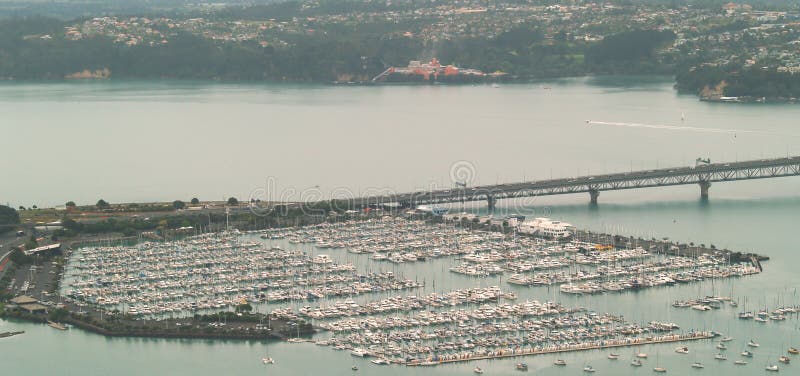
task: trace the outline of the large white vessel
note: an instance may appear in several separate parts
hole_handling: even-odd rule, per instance
[[[568,223],[550,219],[550,218],[539,217],[532,220],[527,220],[521,223],[518,227],[518,232],[524,234],[528,234],[546,238],[559,240],[568,238],[572,236],[574,231],[574,226]]]

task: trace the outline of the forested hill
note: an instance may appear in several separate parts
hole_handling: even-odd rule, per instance
[[[94,35],[73,40],[66,38],[62,30],[75,23],[46,18],[0,20],[0,78],[21,80],[62,79],[69,77],[100,77],[105,78],[262,80],[330,82],[345,77],[351,80],[366,80],[381,72],[389,65],[405,65],[409,61],[434,54],[441,61],[484,70],[488,72],[503,71],[518,79],[582,75],[590,73],[671,73],[671,66],[660,60],[655,51],[675,38],[671,31],[636,30],[621,33],[597,42],[555,40],[545,38],[544,32],[535,24],[519,25],[495,36],[455,38],[434,43],[416,39],[395,36],[397,24],[376,22],[364,27],[337,32],[334,26],[326,33],[289,34],[282,36],[282,43],[235,42],[216,40],[184,30],[169,30],[168,43],[121,43],[111,35]]]

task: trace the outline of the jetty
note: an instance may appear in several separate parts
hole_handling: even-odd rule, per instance
[[[568,352],[594,350],[655,344],[687,341],[711,339],[716,336],[710,332],[694,332],[686,334],[676,334],[654,337],[620,340],[601,341],[562,346],[556,346],[541,348],[527,348],[492,351],[482,354],[465,353],[465,354],[446,355],[439,358],[431,358],[427,360],[414,360],[403,363],[407,366],[432,366],[442,364],[482,360],[509,358],[524,356],[539,355]]]
[[[0,338],[4,338],[22,334],[26,333],[23,331],[17,331],[15,332],[4,332],[0,333]]]

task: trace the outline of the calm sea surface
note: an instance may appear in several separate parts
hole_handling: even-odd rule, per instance
[[[58,205],[70,199],[86,205],[101,197],[111,202],[203,199],[246,198],[274,179],[276,188],[323,195],[348,190],[356,192],[388,187],[401,191],[452,186],[451,165],[467,160],[475,184],[687,165],[700,156],[729,161],[800,154],[800,105],[733,105],[706,103],[673,92],[670,79],[584,78],[520,85],[484,86],[334,87],[112,82],[49,84],[0,83],[0,177],[0,201],[18,205]],[[601,193],[599,209],[589,209],[586,195],[531,199],[523,202],[500,202],[501,209],[557,218],[594,230],[709,244],[770,255],[764,273],[752,277],[590,297],[566,296],[551,288],[513,288],[523,299],[555,299],[569,306],[585,306],[598,311],[619,313],[636,322],[673,321],[685,328],[713,329],[734,335],[726,363],[713,360],[716,350],[711,342],[690,343],[690,355],[674,354],[674,345],[646,346],[652,358],[639,370],[628,366],[632,350],[620,350],[623,359],[612,363],[601,350],[558,355],[570,364],[565,369],[551,366],[556,356],[529,357],[524,360],[537,375],[581,375],[583,364],[591,364],[602,375],[651,375],[656,353],[670,374],[743,375],[764,374],[764,366],[791,346],[800,347],[799,318],[764,324],[736,319],[736,310],[729,308],[706,313],[669,307],[672,301],[715,293],[748,300],[748,310],[800,302],[795,289],[800,285],[797,227],[800,223],[800,177],[714,184],[709,204],[700,204],[698,186]],[[107,338],[77,330],[58,331],[46,326],[0,320],[0,331],[25,330],[26,334],[0,340],[0,357],[3,375],[128,375],[151,374],[186,375],[351,375],[350,366],[357,361],[363,375],[467,375],[477,364],[489,374],[511,374],[518,359],[449,365],[423,369],[375,366],[345,353],[311,344]],[[409,277],[436,283],[437,290],[501,283],[496,279],[470,279],[447,272],[450,260],[440,259],[417,265],[383,266]],[[585,120],[740,130],[735,134],[587,125]],[[380,268],[365,256],[336,250],[323,251],[338,260],[354,262],[361,271]],[[749,337],[762,343],[748,366],[733,366]],[[800,374],[800,364],[782,366],[781,374]],[[277,363],[266,368],[260,360],[267,352]],[[689,367],[696,360],[707,366],[698,372]],[[465,208],[482,212],[482,204]],[[286,199],[302,199],[286,192]]]

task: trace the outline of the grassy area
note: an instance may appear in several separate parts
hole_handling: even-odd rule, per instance
[[[58,211],[54,209],[32,209],[30,210],[24,210],[18,211],[20,218],[20,222],[23,224],[42,224],[56,221],[60,220],[64,213],[63,211]]]

